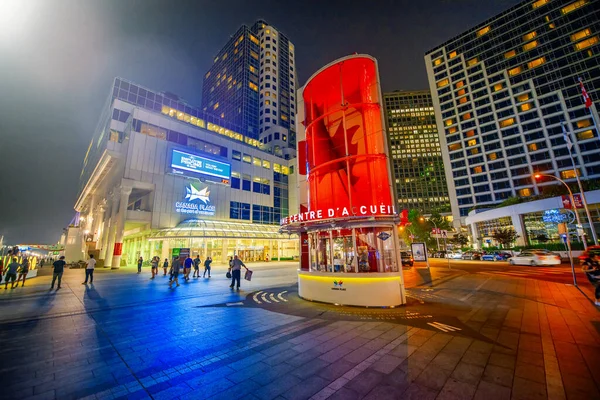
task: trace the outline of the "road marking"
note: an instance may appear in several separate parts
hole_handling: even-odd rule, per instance
[[[461,298],[460,301],[465,301],[482,288],[491,278],[492,277],[488,277],[486,280],[479,285],[470,293]]]
[[[433,323],[428,322],[427,324],[444,332],[448,332],[457,331],[463,330],[461,328],[455,327],[450,325],[444,324],[437,322],[431,322]]]
[[[287,298],[286,300],[283,296],[283,294],[287,293],[287,291],[284,291],[280,292],[277,296],[279,299],[285,302],[287,302]]]
[[[278,303],[280,301],[276,299],[274,294],[272,292],[270,295],[270,299],[273,301]]]
[[[226,303],[226,306],[240,306],[244,304],[243,302],[238,302],[234,303]]]
[[[258,295],[263,292],[261,291],[257,292],[253,295],[253,300],[258,304],[262,304],[262,303],[260,300],[259,302]]]
[[[268,300],[267,295],[267,293],[263,292],[261,296],[262,301],[266,302],[267,303],[271,304],[272,303]]]

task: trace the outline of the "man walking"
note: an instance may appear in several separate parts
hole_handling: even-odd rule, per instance
[[[61,288],[61,282],[64,269],[64,265],[65,267],[66,263],[64,260],[65,256],[61,256],[58,260],[53,263],[54,270],[53,273],[53,277],[51,287],[50,289],[53,289],[56,280],[58,277],[58,283],[57,290]]]
[[[189,274],[191,270],[193,263],[193,262],[192,258],[188,255],[186,259],[184,261],[184,280],[187,281],[189,280]]]
[[[159,258],[156,256],[152,258],[151,264],[152,276],[150,279],[154,279],[157,274],[158,274],[158,270]]]
[[[90,257],[86,263],[85,277],[85,281],[81,284],[86,285],[88,282],[88,277],[91,285],[93,282],[93,275],[96,263],[96,259],[94,258],[93,254],[89,254],[89,258]],[[60,286],[60,279],[59,281],[59,288]]]
[[[231,270],[232,277],[232,281],[230,287],[232,289],[233,289],[236,282],[237,282],[237,290],[240,291],[241,269],[242,265],[247,271],[248,269],[245,265],[241,259],[239,259],[238,255],[235,255],[233,260],[232,261],[230,270]]]
[[[180,269],[180,262],[179,257],[175,257],[173,260],[171,270],[171,279],[169,283],[169,287],[171,290],[172,286],[172,283],[175,282],[177,287],[179,287],[178,276]]]
[[[11,262],[7,267],[7,271],[5,279],[5,290],[6,290],[9,282],[11,282],[11,289],[12,289],[16,288],[15,283],[17,276],[17,271],[21,266],[22,265],[17,262],[17,257],[13,257]],[[18,286],[18,281],[17,284]]]
[[[143,258],[140,256],[137,263],[138,272],[136,273],[140,274],[142,269],[143,262]]]
[[[194,273],[193,277],[196,278],[196,277],[199,278],[199,266],[201,262],[199,255],[197,255],[195,259],[193,261]],[[208,260],[208,257],[207,258]]]
[[[212,257],[207,257],[206,261],[205,259],[204,265],[205,269],[203,274],[203,278],[205,277],[207,272],[208,272],[208,278],[212,277],[211,276],[210,274],[211,270]]]

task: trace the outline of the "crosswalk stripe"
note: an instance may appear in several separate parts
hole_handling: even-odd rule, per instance
[[[463,329],[449,325],[437,322],[428,322],[427,324],[431,326],[444,332],[448,332],[459,331]]]

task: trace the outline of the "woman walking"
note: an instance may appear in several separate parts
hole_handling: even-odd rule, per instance
[[[30,264],[29,263],[29,258],[25,257],[22,262],[20,270],[19,275],[16,282],[17,287],[22,277],[22,287],[23,287],[25,283],[26,277],[27,276]]]

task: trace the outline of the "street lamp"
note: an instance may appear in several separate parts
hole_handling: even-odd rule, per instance
[[[573,194],[568,184],[561,179],[553,175],[537,173],[533,176],[536,180],[542,177],[548,177],[556,180],[560,182],[567,188],[569,195],[571,204],[574,209],[575,214],[578,227],[578,230],[580,226],[583,230],[583,226],[581,223],[579,214],[576,208]],[[584,249],[587,250],[587,241],[585,235],[585,231],[583,235],[583,241]],[[594,223],[591,220],[590,223]],[[568,237],[568,231],[567,234]]]

